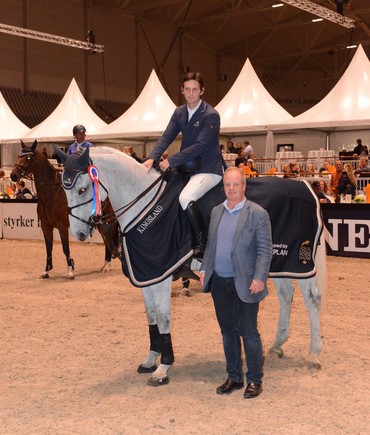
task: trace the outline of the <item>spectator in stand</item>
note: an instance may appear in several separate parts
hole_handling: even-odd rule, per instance
[[[25,183],[23,180],[19,180],[21,181],[18,181],[15,193],[15,199],[34,199],[35,197],[31,191],[26,187],[25,188]]]
[[[250,144],[250,142],[246,140],[246,141],[243,142],[244,148],[244,149],[246,153],[247,158],[252,158],[254,157],[250,157],[249,154],[254,152],[253,148]]]
[[[308,177],[313,177],[315,174],[316,168],[315,170],[315,165],[312,163],[308,163],[306,168],[305,175]]]
[[[283,178],[290,178],[292,174],[291,172],[290,165],[288,164],[284,165],[282,167]]]
[[[246,152],[246,156],[247,160],[250,159],[254,161],[256,160],[256,153],[255,155],[254,151],[252,151],[247,154]]]
[[[318,183],[320,183],[320,191],[326,196],[330,196],[330,190],[327,185],[327,183],[323,180],[322,180]]]
[[[327,160],[326,159],[323,163],[323,168],[322,166],[319,170],[320,175],[323,175],[325,173],[330,174],[334,172],[336,170],[334,166],[330,164],[331,163]]]
[[[364,155],[368,155],[368,150],[367,146],[362,144],[362,139],[357,139],[357,146],[354,148],[353,153],[353,154],[357,154],[359,156]]]
[[[369,158],[366,156],[361,156],[359,162],[358,168],[354,171],[355,175],[361,177],[370,177],[370,171]]]
[[[290,162],[289,165],[289,172],[291,177],[293,178],[301,176],[302,174],[301,166],[296,162]]]
[[[7,178],[4,170],[0,170],[0,198],[4,199],[8,199],[12,197],[13,196],[13,192],[11,187],[11,183]]]
[[[137,162],[142,163],[143,163],[143,159],[137,155],[134,151],[132,146],[127,146],[129,147],[125,147],[127,151],[125,152],[129,155],[134,158]]]
[[[238,156],[235,160],[235,166],[237,167],[241,167],[239,166],[242,162],[245,166],[247,163],[247,161],[245,157],[245,150],[242,148],[241,147],[238,151]]]
[[[258,171],[255,165],[254,166],[254,161],[252,159],[248,159],[247,161],[247,165],[250,169],[252,173],[253,178],[258,176]]]
[[[234,147],[234,143],[232,141],[228,141],[227,144],[227,148],[226,153],[231,154],[229,153],[233,153],[237,154],[237,149]]]
[[[339,203],[340,199],[340,197],[338,191],[338,187],[343,170],[343,166],[341,160],[336,160],[335,163],[336,171],[331,174],[330,185],[330,190],[333,196],[336,203]]]
[[[331,203],[330,199],[320,190],[320,182],[318,181],[313,181],[312,183],[312,187],[319,200],[320,203]]]
[[[344,170],[342,172],[337,189],[339,195],[344,194],[351,194],[353,199],[356,194],[356,186],[357,182],[356,177],[354,173],[352,164],[347,162],[344,166]]]

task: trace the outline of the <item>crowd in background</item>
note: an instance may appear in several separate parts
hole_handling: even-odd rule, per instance
[[[321,202],[340,202],[342,197],[349,194],[353,200],[357,193],[356,189],[358,177],[370,177],[369,152],[367,146],[362,144],[362,140],[357,138],[357,145],[353,151],[352,158],[353,162],[358,161],[357,167],[351,162],[344,162],[340,159],[335,159],[332,165],[328,160],[324,160],[322,167],[317,168],[313,162],[306,162],[303,167],[299,162],[294,161],[288,162],[281,167],[281,171],[279,174],[276,168],[271,168],[267,174],[272,175],[279,175],[284,178],[293,178],[304,177],[313,183],[314,190],[320,192],[320,197]],[[235,166],[243,170],[247,178],[260,175],[255,164],[256,155],[249,141],[239,142],[234,143],[233,141],[229,140],[226,145],[226,149],[221,143],[220,147],[223,154],[237,154],[234,162]],[[314,180],[313,177],[318,178],[326,177],[330,180],[328,182],[321,180]]]

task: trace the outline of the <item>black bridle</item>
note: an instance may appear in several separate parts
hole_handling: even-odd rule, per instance
[[[81,203],[68,208],[69,215],[78,220],[86,224],[90,227],[90,235],[95,227],[100,224],[110,224],[114,222],[117,222],[119,217],[120,217],[130,209],[138,202],[148,193],[160,182],[161,184],[159,187],[160,190],[164,180],[164,177],[170,169],[168,169],[160,175],[151,185],[142,192],[133,200],[129,203],[108,214],[104,215],[97,216],[92,214],[89,219],[90,220],[85,220],[73,214],[72,210],[90,203],[93,202],[93,196],[88,200]],[[73,184],[74,186],[75,182],[80,175],[88,172],[86,171],[77,171]],[[100,180],[98,182],[100,186],[104,189],[109,198],[109,192]],[[70,190],[71,186],[65,189]],[[62,180],[63,188],[65,185]],[[92,185],[94,184],[92,181]]]
[[[34,181],[34,177],[32,173],[30,173],[26,172],[27,168],[23,165],[16,163],[15,162],[14,166],[18,171],[20,175],[21,178],[25,178],[29,180]],[[19,153],[19,157],[27,157],[27,161],[35,158],[35,153],[32,151],[21,151],[23,152]]]
[[[13,168],[17,169],[19,173],[21,178],[24,178],[29,180],[33,182],[35,182],[34,174],[32,172],[28,172],[27,173],[28,169],[26,166],[16,163],[15,163]],[[36,156],[36,152],[29,150],[27,150],[19,152],[19,157],[27,157],[27,161],[34,160]],[[57,181],[47,183],[43,182],[39,183],[40,186],[44,186],[43,185],[47,186],[60,185],[62,181],[58,180],[55,180]]]

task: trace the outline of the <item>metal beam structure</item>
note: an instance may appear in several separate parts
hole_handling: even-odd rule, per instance
[[[81,41],[61,36],[46,33],[32,30],[9,25],[4,24],[0,24],[0,32],[22,37],[39,40],[75,48],[83,49],[95,53],[104,53],[104,45],[93,44],[89,42]]]
[[[278,0],[284,3],[306,11],[325,19],[340,25],[347,28],[355,28],[355,21],[340,14],[336,12],[307,0]]]

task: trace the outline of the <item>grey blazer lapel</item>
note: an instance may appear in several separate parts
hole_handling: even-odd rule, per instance
[[[223,204],[219,204],[221,205],[216,206],[214,210],[214,217],[212,221],[212,225],[209,229],[209,233],[208,240],[209,238],[211,245],[209,246],[215,249],[216,245],[217,234],[218,228],[223,212],[224,208]]]
[[[245,223],[248,218],[250,206],[248,202],[247,200],[240,212],[236,228],[234,235],[232,246],[232,249],[234,249],[236,244],[237,244],[239,239],[241,235],[241,233],[245,225]]]

